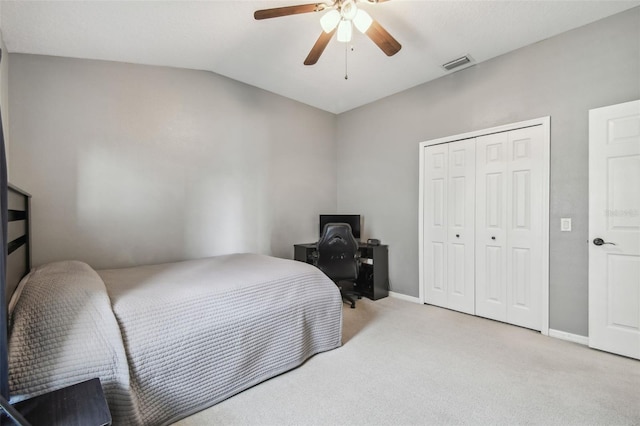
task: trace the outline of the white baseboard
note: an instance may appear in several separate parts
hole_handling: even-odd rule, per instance
[[[417,297],[409,296],[401,293],[397,293],[392,291],[389,291],[389,296],[395,298],[406,301],[416,303],[420,303],[420,299]]]
[[[574,334],[562,331],[551,329],[549,329],[549,336],[552,337],[588,346],[589,341],[589,337]]]

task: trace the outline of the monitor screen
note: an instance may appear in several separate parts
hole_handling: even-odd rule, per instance
[[[330,215],[320,214],[320,220],[319,235],[321,236],[325,225],[328,223],[347,223],[351,226],[353,235],[355,239],[360,240],[360,215]]]

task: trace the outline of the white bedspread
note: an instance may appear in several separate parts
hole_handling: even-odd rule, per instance
[[[77,285],[56,287],[49,298],[25,301],[33,292],[26,286],[14,312],[15,322],[10,345],[12,393],[19,389],[34,389],[28,375],[15,375],[13,371],[24,371],[26,364],[44,365],[46,382],[67,383],[70,375],[79,382],[84,371],[86,378],[100,376],[105,387],[115,424],[167,424],[214,404],[260,382],[298,366],[314,354],[335,348],[341,345],[342,301],[336,285],[315,268],[304,263],[251,254],[236,254],[226,256],[161,265],[99,271],[92,279],[96,288],[104,281],[111,303],[108,338],[101,338],[98,360],[94,361],[95,351],[89,356],[78,355],[86,343],[69,325],[53,331],[43,328],[34,336],[34,327],[41,329],[44,319],[30,321],[21,317],[37,308],[23,306],[41,304],[60,294],[78,293]],[[63,371],[50,368],[50,356],[42,346],[42,335],[51,335],[59,357],[68,360],[69,368]],[[96,328],[102,329],[105,314],[100,303],[100,309],[82,318],[81,324],[95,323]],[[67,318],[55,322],[79,322],[78,314],[67,315],[67,300],[56,302],[56,310]],[[106,375],[96,370],[86,370],[85,364],[99,363],[112,372]],[[108,392],[110,385],[117,391],[131,390],[120,394]],[[121,343],[114,342],[116,332],[121,334]],[[93,339],[85,335],[84,340],[93,345]],[[124,369],[129,369],[128,377],[123,376]],[[94,304],[86,299],[84,306]]]
[[[35,269],[24,279],[19,288],[21,293],[10,315],[9,358],[9,381],[12,401],[18,401],[96,377],[100,378],[108,401],[114,424],[138,424],[141,419],[136,417],[129,385],[129,371],[121,335],[103,282],[96,272],[86,264],[78,261],[67,261],[48,264]]]

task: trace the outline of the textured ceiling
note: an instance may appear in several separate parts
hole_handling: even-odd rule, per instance
[[[253,10],[310,2],[306,0],[270,1],[166,1],[64,1],[2,0],[0,7],[0,27],[8,51],[12,52],[107,60],[205,70],[209,70],[333,113],[340,113],[445,75],[442,64],[467,53],[478,63],[639,5],[640,1],[420,1],[394,0],[374,5],[358,2],[402,44],[402,50],[393,57],[387,57],[365,36],[354,31],[354,38],[347,51],[344,44],[333,39],[316,65],[304,66],[303,61],[320,34],[319,19],[323,13],[311,13],[259,21],[253,19]],[[346,64],[349,78],[344,80]]]

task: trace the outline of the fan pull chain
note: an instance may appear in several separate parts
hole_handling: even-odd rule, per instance
[[[345,75],[344,79],[347,80],[348,80],[348,59],[347,61],[348,46],[346,42],[345,45]]]
[[[348,59],[347,61],[348,56],[347,54],[349,49],[347,43],[345,43],[345,80],[348,80]],[[349,50],[354,51],[354,48],[352,44]]]

